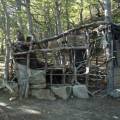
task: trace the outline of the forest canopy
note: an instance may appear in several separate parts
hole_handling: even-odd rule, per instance
[[[11,41],[15,41],[16,39],[16,34],[18,30],[21,30],[25,35],[25,36],[29,34],[34,34],[37,40],[40,40],[44,38],[48,38],[55,35],[62,33],[64,31],[89,22],[99,20],[104,20],[104,4],[102,0],[0,0],[0,41],[2,45],[4,44],[5,40],[6,39],[10,39]],[[112,0],[112,9],[115,9],[119,7],[119,0]],[[118,8],[116,13],[116,10],[113,18],[115,22],[119,22],[120,21],[119,16],[119,11]]]

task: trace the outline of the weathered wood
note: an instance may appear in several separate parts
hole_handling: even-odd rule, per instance
[[[27,78],[28,74],[27,76],[27,66],[23,65],[20,64],[16,62],[15,65],[16,69],[15,67],[16,71],[16,77],[18,81],[19,91],[18,89],[18,94],[21,100],[24,96],[25,97],[26,86]]]
[[[86,45],[82,46],[74,47],[62,47],[50,49],[40,49],[30,50],[25,52],[21,52],[13,53],[13,55],[21,55],[31,53],[38,52],[36,51],[43,52],[50,52],[55,51],[64,50],[77,49],[86,49]]]
[[[26,85],[25,97],[27,98],[29,93],[29,80],[31,75],[30,64],[30,53],[28,53],[27,56],[27,72],[28,76],[27,80]],[[32,50],[32,40],[31,40],[29,48],[29,51]]]
[[[90,50],[89,46],[90,42],[90,37],[88,31],[89,30],[86,30],[86,34],[87,42],[86,40],[87,44],[86,55],[87,56],[86,67],[86,80],[85,83],[86,81],[86,85],[88,88],[89,77],[90,63]]]
[[[80,27],[71,29],[60,34],[56,36],[50,38],[46,38],[40,41],[35,42],[37,43],[42,43],[46,42],[53,41],[66,36],[79,30],[86,28],[95,26],[96,27],[101,24],[109,24],[107,22],[103,21],[97,21],[89,24],[81,25]]]
[[[113,61],[112,56],[113,58],[113,43],[111,31],[110,27],[112,26],[108,26],[107,25],[108,29],[107,28],[105,32],[106,32],[107,39],[106,37],[107,45],[110,46],[105,48],[107,52],[105,53],[108,54],[108,58],[106,59],[111,59],[111,61],[107,63],[107,84],[108,82],[107,87],[107,92],[109,95],[112,90],[113,92],[114,86],[114,72]],[[112,23],[111,7],[111,0],[104,0],[105,15],[105,22]]]

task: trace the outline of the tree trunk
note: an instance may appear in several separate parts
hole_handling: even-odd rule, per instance
[[[19,30],[23,32],[22,17],[21,16],[21,0],[16,0],[17,13],[17,22],[19,29]]]
[[[67,29],[70,29],[70,23],[69,18],[69,14],[68,10],[69,2],[68,0],[65,0],[65,11],[67,24]]]
[[[90,18],[92,19],[93,18],[91,10],[91,5],[89,5],[89,6]]]
[[[80,23],[83,24],[83,0],[81,0],[80,7],[81,7],[80,12]]]
[[[63,33],[62,32],[61,19],[61,0],[55,0],[55,4],[56,18],[56,30],[57,28],[56,33],[57,34]]]
[[[9,15],[6,8],[6,1],[5,0],[1,0],[1,3],[3,7],[5,18],[5,32],[6,36],[5,40],[6,48],[5,63],[5,69],[4,76],[4,80],[6,83],[9,79],[9,67],[10,53],[10,45],[9,47],[10,39],[10,30],[9,19]]]
[[[32,35],[33,33],[33,25],[32,18],[30,10],[30,0],[26,0],[26,10],[28,18],[28,23],[29,29],[28,27],[29,33],[30,34]]]
[[[108,54],[107,52],[108,56],[108,60],[110,60],[107,65],[107,89],[108,95],[114,88],[114,75],[113,60],[113,42],[111,32],[112,31],[108,28],[106,31],[107,36],[108,40],[107,39],[108,45],[107,49],[109,50],[107,50]],[[110,23],[112,23],[111,10],[111,0],[104,0],[104,3],[105,7],[104,5],[105,15],[105,22]],[[108,26],[109,28],[109,25]]]
[[[47,38],[51,36],[52,32],[52,29],[51,31],[52,27],[51,29],[51,24],[50,20],[51,22],[50,17],[50,8],[49,10],[50,6],[49,5],[45,5],[44,8],[44,16],[46,29],[45,34],[46,39]]]
[[[1,54],[4,54],[4,39],[2,37],[1,44]]]

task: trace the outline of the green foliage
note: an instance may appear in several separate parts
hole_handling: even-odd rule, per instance
[[[56,34],[56,24],[55,5],[55,0],[31,0],[30,6],[32,18],[33,20],[33,28],[34,32],[38,39],[45,38],[43,37],[48,37],[52,36]],[[80,21],[80,12],[83,7],[83,14],[82,12],[84,22],[87,20],[91,19],[90,10],[91,9],[93,16],[94,17],[97,13],[96,7],[97,8],[99,8],[101,10],[99,1],[103,1],[101,0],[83,0],[83,4],[82,6],[81,0],[61,0],[60,8],[61,8],[60,14],[61,22],[62,27],[63,31],[73,27],[79,25]],[[17,23],[18,17],[19,15],[22,19],[23,29],[25,35],[29,34],[28,33],[28,19],[26,14],[26,10],[23,0],[21,0],[23,3],[21,6],[21,11],[17,11],[16,8],[16,0],[6,0],[7,8],[8,13],[9,11],[10,19],[9,24],[10,22],[10,28],[11,32],[10,32],[12,41],[16,36],[16,32],[18,29],[18,25]],[[4,13],[1,3],[0,5],[0,15],[1,13],[0,20],[0,38],[4,38],[4,34],[5,20]],[[120,22],[120,15],[118,14],[113,17],[115,22]],[[113,8],[116,8],[117,4],[117,2],[118,1],[112,0],[112,4]],[[68,26],[69,24],[69,28]]]

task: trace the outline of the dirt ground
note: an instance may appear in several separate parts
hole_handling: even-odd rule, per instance
[[[5,94],[5,93],[0,91],[0,120],[120,120],[120,99],[114,99],[107,97],[100,96],[95,97],[91,97],[91,98],[86,100],[84,99],[80,99],[72,98],[68,100],[58,100],[54,101],[44,100],[40,100],[33,98],[28,99],[20,101],[18,100],[13,101],[9,101],[9,97],[11,96]]]

